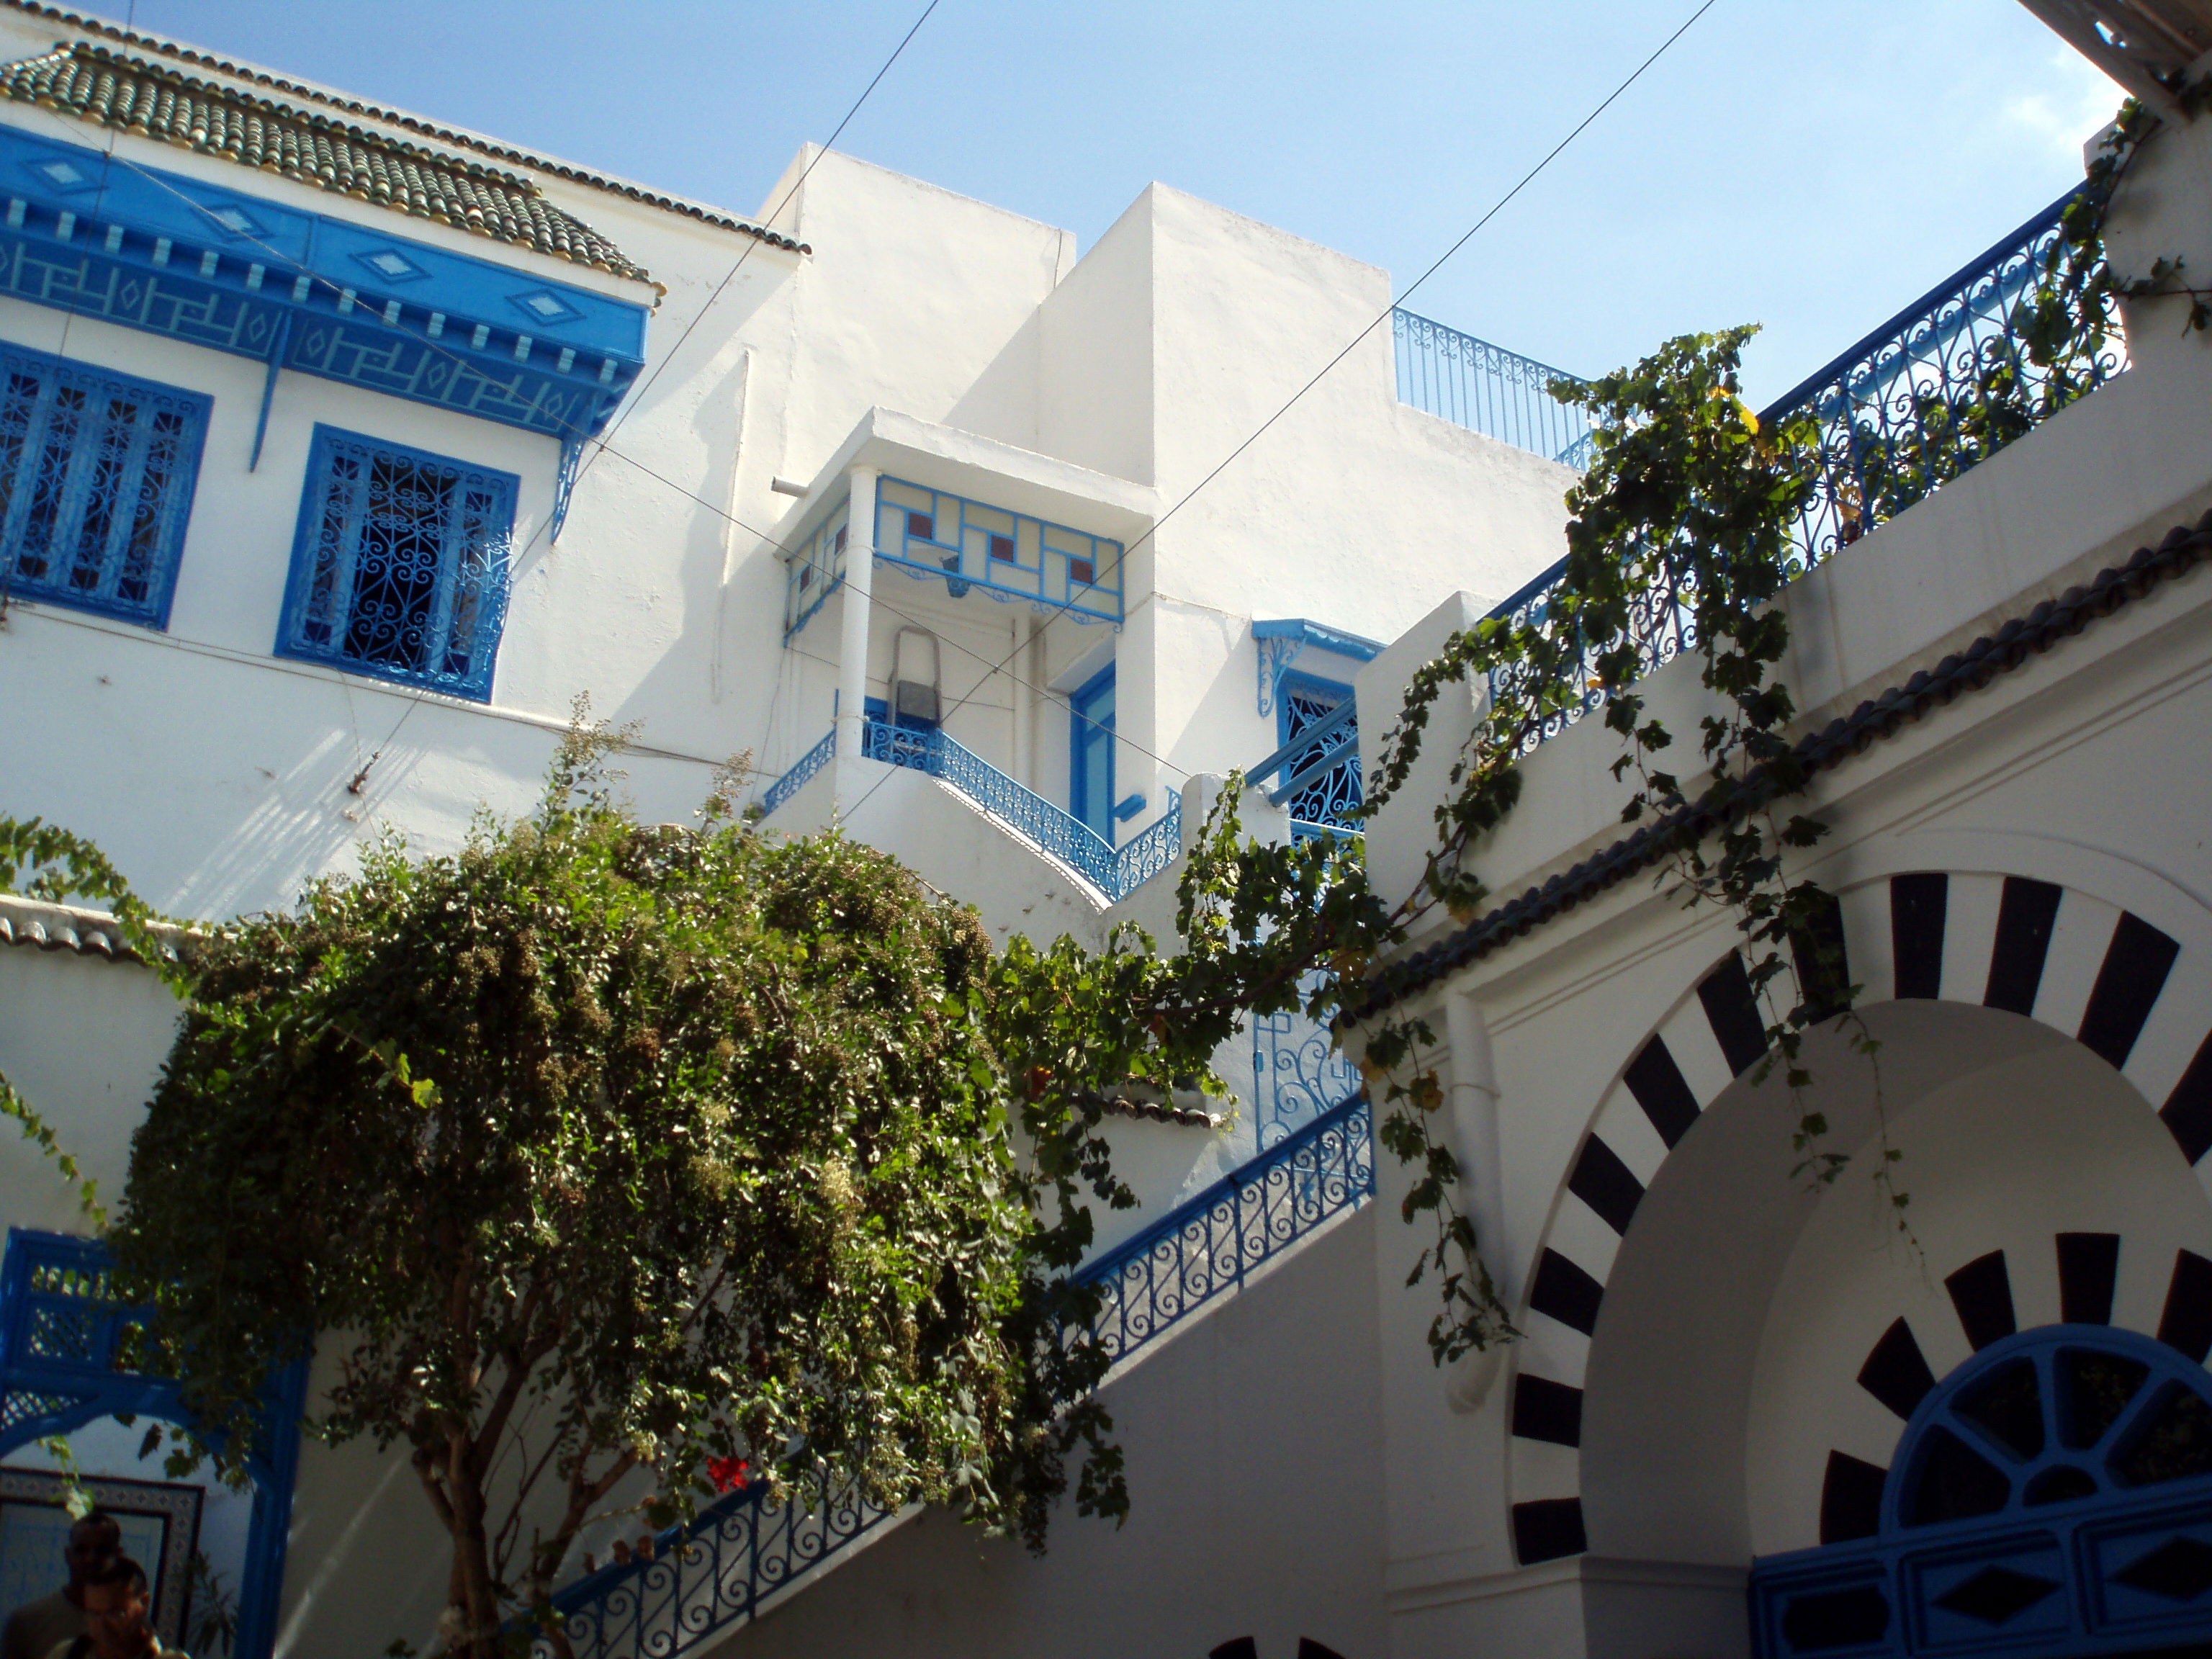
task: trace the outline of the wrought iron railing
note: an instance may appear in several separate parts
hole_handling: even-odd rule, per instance
[[[1809,569],[2126,368],[2116,317],[2076,318],[2078,347],[2041,366],[2029,356],[2017,327],[2057,243],[2071,192],[1875,330],[1760,414],[1762,426],[1807,412],[1819,422],[1815,488],[1794,535],[1800,567]],[[1695,645],[1692,592],[1673,577],[1638,601],[1631,629],[1646,673]],[[1587,641],[1580,645],[1581,673],[1565,678],[1587,689],[1565,699],[1525,741],[1528,750],[1558,734],[1601,702],[1595,661],[1614,641]],[[1565,574],[1563,559],[1492,610],[1489,616],[1541,627]],[[1494,697],[1510,689],[1493,681]]]
[[[799,791],[835,755],[836,733],[834,726],[831,731],[768,788],[762,797],[763,817],[772,813]]]
[[[1171,797],[1167,812],[1116,849],[1073,815],[1006,775],[939,729],[908,729],[872,718],[865,723],[863,752],[866,758],[921,771],[945,781],[996,819],[1074,872],[1110,901],[1116,901],[1173,862],[1181,852],[1181,798]]]
[[[1559,380],[1579,384],[1579,378],[1399,307],[1393,316],[1399,399],[1431,414],[1570,465],[1586,465],[1589,428],[1587,415],[1580,407],[1561,404],[1548,391]]]
[[[1355,1095],[1128,1241],[1083,1267],[1076,1277],[1101,1289],[1104,1300],[1094,1330],[1116,1364],[1372,1195],[1374,1165],[1370,1119],[1364,1095]],[[674,1659],[708,1640],[719,1639],[886,1522],[895,1512],[878,1508],[848,1487],[811,1507],[796,1501],[772,1509],[757,1487],[720,1499],[687,1525],[661,1534],[651,1558],[600,1569],[553,1598],[573,1659]],[[534,1659],[552,1659],[553,1644],[541,1636],[533,1646]]]
[[[1218,1296],[1241,1287],[1246,1279],[1341,1213],[1363,1203],[1375,1190],[1371,1121],[1364,1095],[1355,1095],[1203,1192],[1162,1220],[1086,1266],[1079,1278],[1099,1287],[1105,1296],[1095,1328],[1102,1344],[1117,1363]]]

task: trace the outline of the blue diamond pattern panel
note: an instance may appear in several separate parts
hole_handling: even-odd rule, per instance
[[[523,294],[508,296],[511,303],[534,322],[542,325],[550,325],[577,319],[583,314],[557,295],[544,289]]]
[[[240,237],[260,237],[267,234],[267,228],[244,208],[233,202],[207,209],[209,217],[231,234]]]
[[[97,170],[70,159],[57,157],[27,164],[27,170],[49,189],[70,193],[95,188],[100,182]]]
[[[410,282],[426,277],[429,273],[398,249],[388,247],[365,252],[353,254],[353,258],[380,280],[389,283]]]

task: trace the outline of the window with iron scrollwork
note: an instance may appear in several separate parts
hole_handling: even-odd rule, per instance
[[[1360,826],[1350,815],[1362,802],[1362,782],[1357,746],[1357,715],[1350,725],[1288,760],[1279,775],[1285,782],[1324,757],[1328,750],[1347,742],[1352,745],[1348,757],[1326,771],[1291,796],[1287,804],[1293,821],[1355,830]],[[1290,672],[1283,679],[1279,703],[1281,741],[1286,745],[1334,713],[1352,694],[1347,686]]]
[[[0,591],[18,599],[57,603],[165,629],[211,400],[205,396],[63,361],[47,354],[0,349]]]
[[[278,654],[331,664],[349,672],[415,684],[477,701],[488,701],[507,597],[507,559],[520,482],[514,475],[319,425],[315,433],[277,646]]]

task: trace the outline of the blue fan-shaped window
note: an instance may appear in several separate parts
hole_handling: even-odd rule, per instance
[[[2137,1334],[2097,1325],[2054,1325],[2017,1334],[1985,1346],[1925,1395],[1909,1421],[1882,1485],[1875,1535],[1761,1560],[1753,1574],[1753,1645],[1763,1659],[1953,1653],[2033,1654],[2057,1658],[2167,1649],[2212,1651],[2212,1376],[2188,1354]]]

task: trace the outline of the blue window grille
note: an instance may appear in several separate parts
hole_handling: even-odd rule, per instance
[[[106,1249],[94,1240],[11,1228],[0,1267],[0,1460],[40,1438],[69,1433],[118,1413],[191,1424],[176,1382],[131,1370],[124,1346],[125,1334],[144,1314],[114,1300]],[[298,1455],[298,1424],[305,1398],[306,1362],[301,1359],[278,1375],[270,1391],[249,1471],[253,1493],[239,1601],[233,1659],[266,1659],[274,1645]]]
[[[1990,1343],[1954,1371],[1915,1408],[1889,1471],[1832,1460],[1823,1528],[1832,1534],[1853,1478],[1881,1483],[1870,1536],[1760,1560],[1750,1584],[1753,1645],[1761,1659],[1902,1659],[1919,1654],[2032,1654],[2056,1658],[2122,1652],[2203,1652],[2212,1640],[2212,1377],[2185,1352],[2131,1332],[2096,1324],[2040,1327]]]
[[[0,589],[16,597],[84,609],[160,629],[166,627],[211,401],[201,395],[10,347],[0,355]]]
[[[877,557],[916,580],[941,580],[956,599],[978,588],[1000,602],[1027,601],[1067,613],[1079,623],[1122,621],[1122,545],[1118,542],[886,477],[878,482]]]
[[[1277,786],[1289,790],[1287,803],[1293,823],[1356,833],[1359,823],[1352,815],[1362,803],[1362,783],[1358,747],[1357,714],[1350,686],[1291,672],[1284,676],[1277,704],[1281,751],[1294,750],[1282,763]],[[1308,732],[1318,734],[1301,745]]]
[[[276,647],[277,654],[329,664],[351,672],[413,684],[481,702],[489,702],[507,594],[507,560],[520,481],[513,475],[319,425],[314,435]]]
[[[1111,847],[1114,839],[1115,769],[1115,672],[1111,664],[1078,690],[1071,699],[1071,809],[1073,816]]]

